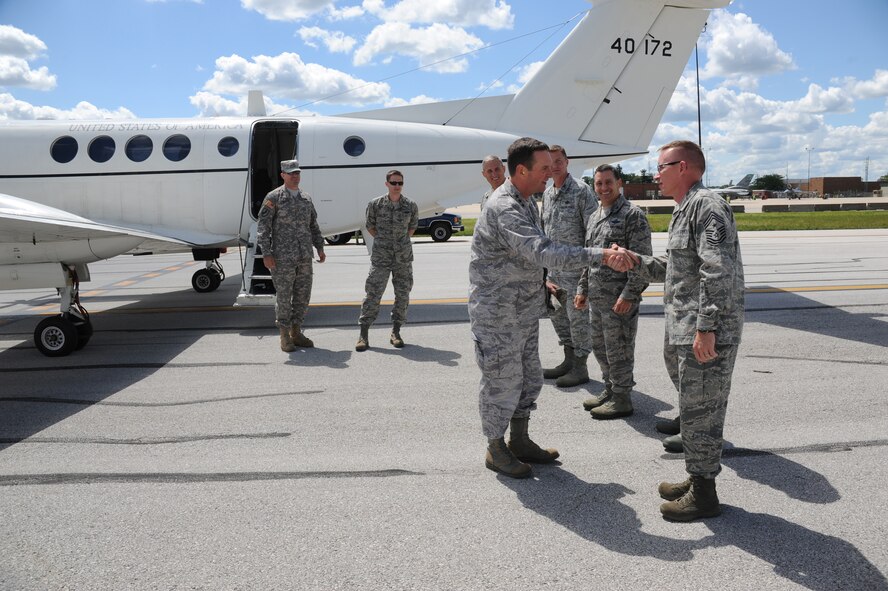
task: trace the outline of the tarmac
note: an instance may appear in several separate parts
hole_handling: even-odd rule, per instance
[[[30,334],[43,314],[57,313],[58,298],[50,289],[0,293],[0,589],[369,589],[714,589],[888,589],[888,464],[884,460],[888,437],[888,229],[847,231],[741,233],[747,288],[746,322],[728,407],[723,471],[717,482],[724,515],[683,525],[660,517],[657,482],[684,479],[682,455],[666,454],[653,425],[657,417],[674,417],[678,400],[662,363],[662,284],[651,284],[642,305],[636,353],[635,414],[625,420],[595,421],[581,408],[582,399],[601,388],[600,381],[563,391],[547,381],[529,427],[535,440],[562,452],[558,464],[534,467],[534,479],[516,481],[486,470],[477,401],[478,377],[466,310],[470,238],[455,237],[444,243],[415,239],[415,283],[403,350],[388,345],[390,300],[370,332],[370,351],[355,353],[358,309],[369,264],[363,245],[328,246],[326,263],[318,265],[306,329],[316,348],[281,353],[270,307],[233,307],[240,285],[238,251],[222,257],[228,276],[219,291],[199,295],[190,289],[190,274],[200,266],[183,255],[121,257],[91,265],[92,280],[81,293],[96,330],[88,346],[65,358],[46,359],[34,347]],[[559,346],[550,322],[542,320],[540,353],[544,366],[559,362]],[[654,252],[664,252],[666,235],[654,234]]]

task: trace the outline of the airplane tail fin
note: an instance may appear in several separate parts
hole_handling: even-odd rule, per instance
[[[748,188],[753,180],[754,174],[748,174],[740,180],[736,186],[736,188]]]
[[[500,131],[539,136],[570,137],[586,141],[639,148],[646,151],[711,9],[725,7],[732,0],[602,0],[594,5],[536,73],[514,97],[495,128]]]

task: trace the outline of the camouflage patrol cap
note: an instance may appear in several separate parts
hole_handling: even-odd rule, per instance
[[[292,160],[281,161],[281,171],[285,173],[290,173],[294,172],[301,171],[298,160]]]

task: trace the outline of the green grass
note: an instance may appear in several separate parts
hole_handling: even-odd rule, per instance
[[[734,214],[739,231],[811,230],[862,229],[888,228],[888,211],[878,210],[874,211],[848,211],[746,213]],[[653,232],[666,232],[671,218],[670,214],[649,214],[648,218]],[[473,234],[476,218],[463,218],[464,231],[456,234],[458,236],[468,236]]]
[[[734,214],[738,230],[743,231],[809,230],[863,229],[888,228],[888,211],[878,210],[874,211],[847,211],[793,212],[743,213]],[[671,216],[667,214],[650,214],[648,218],[653,232],[667,232]]]

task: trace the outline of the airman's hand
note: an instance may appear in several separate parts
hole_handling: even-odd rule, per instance
[[[716,349],[716,332],[703,332],[697,331],[693,343],[693,350],[696,360],[700,363],[707,363],[715,360],[718,356]]]
[[[324,251],[323,250],[318,252],[318,258],[317,262],[322,263],[324,263],[326,259],[326,255]]]
[[[560,289],[558,285],[548,280],[545,283],[547,290],[550,295],[556,295],[557,290]]]
[[[574,307],[578,310],[582,310],[586,309],[587,305],[587,296],[577,294],[574,298]]]
[[[639,261],[638,256],[634,253],[623,248],[613,244],[611,248],[604,249],[603,258],[603,263],[618,272],[625,272],[633,268]]]
[[[632,308],[632,302],[624,299],[620,297],[612,308],[613,312],[619,315],[623,315],[628,313]]]
[[[263,263],[268,270],[275,270],[276,264],[274,257],[270,255],[263,255]]]

